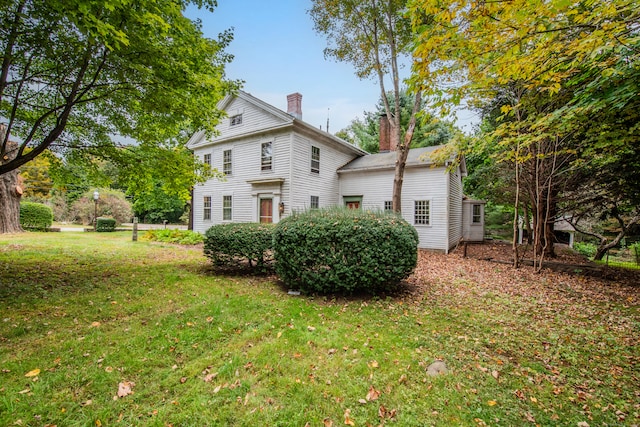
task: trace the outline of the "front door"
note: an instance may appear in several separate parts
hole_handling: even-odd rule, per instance
[[[346,203],[346,207],[349,209],[360,209],[360,202],[358,201],[347,201]]]
[[[260,199],[260,223],[273,223],[273,199],[269,198]]]
[[[357,210],[361,209],[363,196],[343,196],[343,199],[345,207],[349,209],[353,209]]]

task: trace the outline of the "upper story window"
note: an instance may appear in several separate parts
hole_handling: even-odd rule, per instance
[[[231,175],[232,173],[232,150],[230,149],[228,150],[224,150],[223,153],[223,173],[226,175]]]
[[[203,220],[211,220],[211,196],[204,196],[203,201]]]
[[[267,171],[272,170],[272,142],[261,143],[261,171]]]
[[[319,173],[320,165],[320,150],[318,147],[312,146],[311,149],[311,172],[314,173]]]
[[[391,212],[393,209],[393,205],[392,201],[384,201],[384,211],[387,212]]]
[[[479,204],[476,204],[472,205],[472,223],[476,224],[480,224],[481,222],[481,205]]]
[[[242,124],[242,114],[237,114],[230,117],[230,126],[234,126]]]
[[[204,154],[203,159],[204,164],[211,166],[211,154]]]
[[[414,203],[414,225],[430,225],[430,204],[429,200],[416,200]]]
[[[313,209],[318,209],[319,207],[319,196],[310,196],[310,208]]]

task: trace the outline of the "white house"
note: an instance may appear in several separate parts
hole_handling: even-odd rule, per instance
[[[368,153],[332,135],[302,121],[301,94],[295,93],[287,96],[287,113],[243,92],[225,98],[219,106],[229,115],[217,127],[219,134],[208,140],[202,131],[194,134],[186,146],[198,157],[226,175],[226,180],[211,180],[193,189],[193,230],[203,233],[212,225],[230,222],[276,222],[293,211],[342,205],[364,209],[390,209],[396,152]],[[482,240],[484,233],[484,202],[471,203],[469,215],[463,215],[462,177],[467,173],[464,158],[453,172],[448,172],[444,166],[434,166],[427,157],[433,147],[410,150],[405,173],[402,197],[402,216],[419,231],[420,247],[448,252],[464,237],[469,240]]]

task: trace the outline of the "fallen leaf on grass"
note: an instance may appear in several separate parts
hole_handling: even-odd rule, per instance
[[[368,401],[372,401],[377,400],[380,396],[381,393],[372,386],[370,386],[369,390],[366,396],[366,400]]]
[[[41,371],[39,371],[41,370],[37,368],[30,371],[25,374],[25,377],[35,377],[39,375]]]
[[[494,400],[490,400],[486,403],[490,406],[495,406],[497,403],[498,402]]]
[[[95,321],[91,323],[91,327],[97,327],[101,326],[101,323],[97,321]]]
[[[331,419],[327,418],[326,417],[323,421],[324,427],[333,427],[333,423]]]
[[[378,362],[375,360],[373,360],[369,362],[368,365],[371,368],[378,368],[379,366]]]
[[[121,382],[120,381],[118,388],[117,397],[121,398],[134,393],[132,389],[135,384],[134,382],[125,381]]]
[[[345,419],[344,424],[346,425],[355,426],[355,424],[352,419],[351,421],[350,414],[350,409],[346,409],[344,415]]]

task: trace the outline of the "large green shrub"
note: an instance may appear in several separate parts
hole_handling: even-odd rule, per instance
[[[43,204],[31,202],[22,202],[20,205],[20,223],[23,228],[29,230],[45,230],[52,226],[53,219],[53,213],[51,208]]]
[[[207,231],[205,236],[204,249],[204,253],[208,257],[217,265],[231,265],[242,260],[248,260],[250,267],[254,263],[259,266],[264,266],[272,249],[272,235],[274,227],[270,224],[246,223],[231,223],[212,226]]]
[[[416,230],[403,219],[395,215],[378,212],[365,212],[357,210],[332,209],[328,210],[315,210],[292,215],[280,221],[274,233],[274,255],[276,272],[284,282],[291,286],[307,292],[328,293],[352,293],[356,291],[364,291],[374,293],[392,290],[403,279],[410,275],[417,263],[418,236]]]

